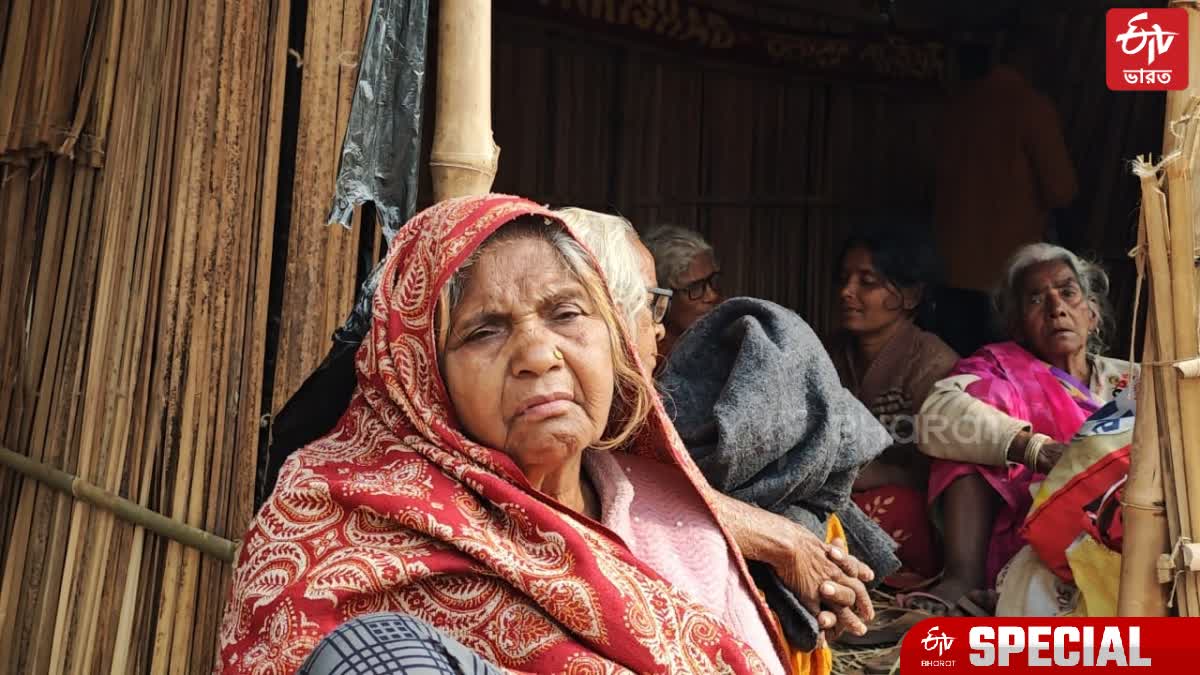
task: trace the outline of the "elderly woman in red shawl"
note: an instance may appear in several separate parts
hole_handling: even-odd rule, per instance
[[[552,212],[519,198],[493,195],[450,200],[419,214],[395,238],[374,301],[372,329],[357,356],[358,386],[351,406],[330,434],[294,453],[244,539],[221,632],[220,672],[275,673],[295,671],[322,638],[351,619],[378,612],[396,612],[422,620],[501,668],[529,672],[784,672],[791,666],[776,623],[756,593],[731,532],[746,530],[744,521],[724,529],[714,515],[713,497],[663,413],[592,258]],[[825,629],[848,624],[852,605],[864,614],[861,564],[843,552],[820,545],[803,562],[808,571],[787,570]]]

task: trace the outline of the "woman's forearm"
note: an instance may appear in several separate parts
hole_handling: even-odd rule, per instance
[[[1029,423],[1012,417],[965,392],[966,385],[975,380],[974,376],[962,375],[943,379],[937,383],[924,401],[917,419],[918,442],[921,452],[935,458],[1004,467],[1015,444],[1023,451],[1030,427]]]
[[[763,562],[772,568],[781,580],[814,615],[823,629],[850,630],[859,636],[866,632],[864,621],[871,621],[874,613],[866,586],[875,577],[871,569],[841,547],[844,543],[832,545],[786,517],[775,514],[723,494],[709,487],[708,495],[718,518],[747,559]]]
[[[796,524],[783,516],[775,514],[724,494],[708,486],[708,494],[721,524],[737,544],[745,558],[765,563],[775,567],[782,564],[795,548],[794,535]]]

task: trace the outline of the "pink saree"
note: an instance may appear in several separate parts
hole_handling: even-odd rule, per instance
[[[1013,341],[985,346],[956,365],[951,375],[973,375],[980,378],[966,387],[968,393],[1013,417],[1030,422],[1033,432],[1047,435],[1061,443],[1068,443],[1084,421],[1102,405],[1086,384],[1041,360]],[[1024,466],[1010,464],[1006,468],[936,459],[931,465],[928,498],[931,506],[953,482],[972,473],[979,473],[1002,498],[993,526],[987,562],[988,586],[994,585],[997,574],[1025,543],[1019,531],[1032,503],[1030,484],[1044,476]]]

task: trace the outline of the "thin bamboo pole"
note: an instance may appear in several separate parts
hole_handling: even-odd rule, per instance
[[[1118,593],[1118,616],[1166,616],[1168,611],[1165,587],[1160,583],[1156,570],[1159,556],[1169,550],[1169,536],[1165,505],[1163,478],[1158,439],[1158,419],[1155,394],[1156,368],[1146,367],[1141,370],[1140,380],[1137,386],[1137,411],[1131,451],[1129,477],[1122,495],[1124,534],[1121,575]],[[1154,360],[1151,340],[1148,335],[1145,359]]]
[[[87,503],[108,511],[126,521],[133,523],[225,562],[232,562],[237,544],[227,539],[178,522],[101,488],[81,478],[34,461],[21,454],[0,446],[0,463],[9,468],[65,494],[71,495]]]
[[[1128,480],[1122,496],[1125,545],[1122,549],[1122,566],[1118,594],[1118,616],[1167,616],[1167,599],[1157,573],[1158,557],[1169,549],[1169,531],[1166,513],[1158,421],[1155,394],[1155,368],[1143,366],[1136,392],[1137,402]],[[1136,308],[1140,297],[1145,271],[1146,247],[1146,208],[1161,208],[1161,195],[1156,188],[1149,194],[1143,194],[1143,213],[1139,220],[1136,259],[1137,279],[1134,318],[1135,331],[1138,318]],[[1156,361],[1154,324],[1150,322],[1145,342],[1144,360]]]
[[[434,199],[438,201],[457,196],[486,193],[490,190],[497,170],[500,150],[493,140],[491,113],[491,0],[444,0],[439,4],[438,31],[437,98],[434,134],[430,162]]]

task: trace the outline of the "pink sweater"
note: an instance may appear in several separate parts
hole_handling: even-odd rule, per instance
[[[585,468],[598,493],[602,511],[601,522],[624,540],[630,551],[678,588],[713,611],[736,634],[758,653],[771,673],[781,674],[785,672],[766,627],[760,617],[751,592],[741,578],[723,535],[703,501],[681,471],[648,458],[590,451],[584,457]]]

